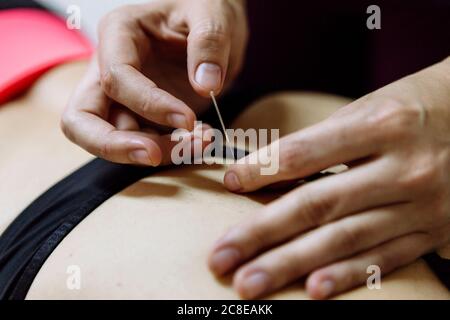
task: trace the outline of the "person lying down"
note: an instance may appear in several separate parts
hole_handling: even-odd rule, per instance
[[[195,122],[203,118],[211,105],[210,93],[217,97],[230,85],[242,66],[247,39],[246,16],[243,1],[170,0],[120,8],[105,17],[99,27],[99,47],[90,62],[63,63],[43,74],[26,94],[0,106],[0,128],[1,142],[0,175],[0,199],[5,213],[0,216],[0,299],[194,299],[263,298],[290,299],[313,298],[448,299],[448,247],[450,240],[450,111],[450,57],[353,101],[333,95],[293,92],[268,95],[244,107],[229,128],[240,129],[278,129],[280,139],[272,142],[278,155],[276,171],[263,176],[261,161],[268,149],[250,147],[251,154],[230,165],[208,164],[173,165],[172,130],[183,130],[190,150],[209,147],[206,135],[195,135]],[[224,104],[221,111],[232,112],[232,106]],[[332,167],[336,174],[324,174]]]
[[[95,208],[60,242],[39,270],[26,294],[27,299],[231,299],[239,297],[239,291],[234,291],[232,273],[217,277],[210,271],[207,263],[215,243],[225,231],[237,225],[245,226],[250,221],[261,223],[260,218],[266,205],[290,193],[290,189],[283,188],[238,194],[229,192],[223,187],[222,180],[227,168],[221,165],[186,165],[166,168],[136,181]],[[0,229],[2,233],[23,209],[50,186],[93,158],[67,141],[58,128],[60,109],[86,68],[86,63],[68,63],[52,70],[39,79],[26,95],[3,106],[0,111],[0,134],[5,137],[14,135],[15,139],[2,140],[3,147],[9,150],[9,156],[0,157],[0,179],[9,183],[0,185],[1,201],[6,215],[2,215]],[[255,103],[236,119],[232,127],[241,128],[280,128],[282,136],[322,120],[347,103],[346,99],[330,95],[299,93],[287,93],[267,97]],[[332,295],[343,299],[384,299],[391,298],[420,299],[424,298],[448,299],[450,295],[424,260],[410,261],[396,271],[382,277],[380,290],[371,290],[364,282],[350,286],[341,292]],[[263,297],[278,299],[302,299],[310,296],[314,283],[305,283],[308,272],[288,284],[266,293]],[[321,238],[312,231],[310,243],[301,251],[308,260],[326,258],[325,248],[338,242],[338,238]],[[81,276],[78,288],[72,277],[78,270]],[[277,108],[278,119],[271,116],[272,108]],[[17,124],[29,130],[17,130]]]

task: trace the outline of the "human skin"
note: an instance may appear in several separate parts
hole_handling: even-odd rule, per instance
[[[286,190],[253,193],[246,195],[236,195],[227,191],[221,183],[226,168],[221,166],[195,166],[168,169],[141,180],[114,196],[96,209],[71,232],[54,251],[38,274],[28,294],[27,299],[200,299],[233,299],[239,297],[230,284],[230,278],[216,279],[207,269],[207,254],[214,240],[229,227],[252,215],[265,204],[283,194]],[[0,234],[27,205],[51,186],[94,157],[66,139],[58,127],[62,107],[86,70],[85,63],[71,63],[53,69],[40,78],[26,95],[0,107],[0,133],[2,150],[9,150],[0,157],[0,183],[0,201],[2,208],[0,219]],[[287,93],[262,99],[242,114],[233,125],[237,128],[281,128],[280,134],[285,135],[324,119],[339,107],[348,103],[347,99],[324,95]],[[421,259],[383,278],[381,290],[370,290],[365,286],[353,289],[337,298],[347,299],[449,299],[449,293]],[[308,297],[300,281],[267,297],[277,299],[303,299]],[[68,290],[66,283],[68,277],[67,268],[74,265],[81,267],[81,290]]]
[[[114,10],[103,18],[99,26],[99,47],[88,71],[70,100],[62,118],[61,127],[68,138],[92,154],[114,162],[156,166],[169,162],[164,158],[171,146],[167,128],[180,128],[192,130],[198,114],[206,109],[210,102],[208,98],[211,91],[218,94],[234,79],[241,67],[248,36],[244,0],[159,0],[140,5],[130,5]]]
[[[276,212],[308,211],[297,205],[299,199],[276,201],[261,212],[272,212],[271,222],[280,221],[278,230],[269,229],[274,239],[267,244],[258,243],[259,235],[264,226],[255,225],[244,227],[253,232],[239,239],[240,235],[219,242],[210,258],[210,267],[218,276],[231,271],[257,257],[269,247],[283,243],[291,236],[298,236],[307,230],[324,225],[331,230],[320,228],[314,231],[330,238],[337,233],[347,237],[339,249],[322,248],[326,254],[313,265],[302,269],[297,267],[301,258],[312,261],[310,254],[299,258],[299,250],[286,254],[282,266],[273,265],[274,258],[268,260],[267,272],[277,274],[272,277],[263,270],[256,276],[262,281],[253,281],[258,288],[248,289],[245,283],[254,272],[246,271],[245,265],[239,269],[235,279],[235,286],[243,297],[256,297],[278,289],[302,276],[309,274],[325,264],[329,264],[374,248],[385,240],[393,240],[399,232],[422,232],[431,214],[417,215],[418,225],[408,227],[397,211],[409,211],[411,204],[414,212],[420,211],[415,205],[425,202],[428,194],[405,200],[402,196],[414,194],[411,189],[422,191],[407,177],[399,181],[391,181],[398,171],[411,174],[416,168],[400,167],[409,151],[421,141],[423,146],[428,145],[424,139],[417,139],[416,144],[400,143],[400,150],[395,149],[397,141],[404,132],[421,134],[417,128],[409,130],[410,118],[418,117],[427,120],[425,129],[433,128],[445,137],[446,117],[421,108],[421,105],[438,104],[440,99],[449,100],[446,96],[448,73],[442,63],[419,76],[415,75],[358,100],[321,124],[282,140],[282,166],[280,174],[270,177],[258,177],[252,181],[254,168],[236,166],[226,176],[225,183],[230,190],[243,192],[255,190],[273,182],[295,179],[341,162],[352,164],[352,170],[340,176],[352,180],[341,193],[333,192],[334,202],[329,205],[328,198],[320,201],[308,194],[318,185],[319,195],[327,187],[321,187],[332,180],[328,188],[336,190],[337,178],[327,178],[297,192],[302,194],[309,192],[301,203],[309,208],[310,215],[326,216],[323,221],[309,220],[290,233],[283,233],[287,222],[280,220],[283,215]],[[171,146],[166,131],[158,125],[191,129],[197,113],[202,111],[207,103],[204,98],[211,89],[218,95],[227,79],[232,79],[239,69],[246,41],[245,15],[241,1],[210,1],[192,0],[158,2],[142,6],[131,6],[113,12],[104,19],[99,29],[100,41],[98,55],[72,99],[62,119],[63,130],[70,139],[91,153],[115,162],[154,165],[167,164]],[[334,267],[333,276],[311,277],[308,286],[311,296],[321,299],[345,290],[363,281],[366,275],[361,265],[376,259],[370,256],[356,267],[358,260]],[[385,273],[440,245],[438,239],[429,240],[431,246],[419,239],[424,246],[416,246],[416,251],[394,263],[381,265]],[[210,77],[196,77],[196,69],[202,62],[218,64],[220,71],[220,81],[211,81]],[[438,234],[432,227],[447,222],[438,214],[437,218],[426,226],[427,232]],[[322,213],[331,207],[338,206],[344,201],[351,202],[342,212]],[[408,251],[396,245],[391,248],[386,244],[385,254]],[[368,209],[371,214],[364,223],[358,221],[355,214],[365,213]],[[441,205],[446,206],[445,199],[421,211],[429,213]],[[364,243],[358,236],[367,242],[366,247],[345,248],[352,242]],[[363,191],[367,191],[358,201],[344,199]],[[434,162],[446,163],[445,154],[436,158],[428,153]],[[380,185],[385,192],[378,195],[368,191]],[[323,261],[329,251],[341,253],[328,261]],[[384,230],[372,238],[365,231],[369,224],[369,231]],[[380,166],[390,175],[381,182]],[[197,78],[209,79],[206,86],[199,85]],[[295,271],[279,274],[277,267]],[[378,229],[379,225],[394,225],[397,227]],[[414,242],[398,240],[405,247]],[[447,183],[439,181],[440,193]],[[378,220],[371,220],[380,209],[384,215],[376,215]],[[333,227],[345,221],[340,231]],[[233,247],[225,255],[222,249],[228,247]],[[241,186],[232,186],[233,181],[240,181]],[[443,168],[430,170],[446,172],[447,167]],[[226,77],[223,70],[229,71],[230,77]],[[363,173],[377,168],[370,175]],[[438,92],[428,98],[429,92]],[[313,136],[304,138],[305,132]],[[387,192],[393,188],[398,192]]]
[[[307,276],[307,289],[311,297],[321,299],[330,297],[365,282],[367,278],[367,266],[378,265],[384,275],[408,263],[426,253],[443,247],[450,242],[450,58],[395,82],[347,105],[322,122],[284,137],[279,141],[280,168],[277,174],[269,176],[259,175],[260,165],[251,165],[249,159],[244,159],[229,168],[224,179],[225,186],[232,191],[240,193],[250,192],[271,184],[300,178],[341,163],[347,163],[350,170],[297,188],[261,209],[247,220],[233,227],[218,240],[211,252],[209,262],[211,270],[218,276],[234,271],[234,286],[243,298],[257,298],[278,290],[302,277]],[[251,160],[257,158],[260,150],[248,156]]]

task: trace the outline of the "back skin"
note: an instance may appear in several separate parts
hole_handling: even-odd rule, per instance
[[[230,285],[230,279],[217,279],[207,270],[206,258],[212,245],[225,230],[249,215],[255,214],[258,208],[280,195],[280,191],[263,191],[248,195],[237,195],[227,192],[222,185],[225,166],[194,165],[169,169],[135,183],[107,201],[93,212],[67,236],[46,262],[36,278],[28,294],[27,299],[234,299],[238,297]],[[0,219],[0,233],[32,201],[54,183],[91,159],[90,155],[65,139],[59,128],[59,119],[62,108],[85,70],[85,62],[77,62],[55,68],[43,76],[27,94],[5,105],[0,108],[0,134],[1,138],[0,177],[0,201],[3,210]],[[238,128],[280,128],[280,134],[284,135],[321,120],[349,101],[341,97],[311,93],[282,93],[262,99],[243,112],[232,126]],[[364,286],[336,297],[343,299],[450,299],[450,294],[421,259],[414,263],[383,277],[381,290],[370,290]],[[307,299],[302,282],[295,284],[269,297],[277,299]],[[81,273],[81,290],[69,290],[67,284],[69,266],[79,266]]]

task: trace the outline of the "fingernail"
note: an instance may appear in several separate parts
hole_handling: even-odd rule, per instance
[[[236,192],[241,190],[242,188],[239,180],[237,176],[234,172],[227,172],[225,175],[224,180],[225,186],[231,191]]]
[[[269,276],[264,272],[257,272],[252,274],[243,280],[242,289],[243,296],[246,298],[251,299],[258,297],[265,293],[269,289],[270,280]]]
[[[195,81],[203,88],[209,91],[214,91],[220,88],[221,82],[222,73],[221,69],[218,65],[210,63],[203,63],[198,66],[195,76]]]
[[[172,127],[177,128],[181,128],[188,129],[187,121],[185,116],[182,114],[177,113],[167,114],[167,121]]]
[[[135,150],[129,153],[129,159],[133,162],[138,164],[147,165],[152,165],[152,163],[146,150]]]
[[[318,290],[322,298],[325,298],[331,295],[333,292],[335,288],[335,284],[334,281],[330,280],[326,280],[318,284]]]
[[[210,266],[214,273],[219,275],[223,275],[234,267],[238,262],[240,258],[240,254],[238,250],[233,248],[227,248],[217,251],[219,252],[214,253],[211,259]]]

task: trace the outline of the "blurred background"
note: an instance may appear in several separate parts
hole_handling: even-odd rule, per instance
[[[251,36],[243,72],[227,97],[229,103],[238,109],[258,97],[269,92],[284,90],[310,90],[326,92],[357,98],[389,83],[439,61],[450,55],[450,0],[348,0],[344,1],[322,0],[309,1],[273,0],[247,0],[248,12]],[[36,0],[42,5],[55,11],[63,17],[67,16],[67,8],[71,5],[78,5],[81,11],[82,30],[95,44],[97,23],[104,14],[116,7],[127,4],[148,2],[153,0]],[[381,10],[381,30],[369,30],[365,24],[369,16],[367,12],[368,5],[377,4]]]
[[[97,39],[96,28],[98,22],[103,15],[115,8],[123,5],[148,2],[153,0],[78,0],[35,0],[39,3],[58,12],[60,15],[65,16],[67,8],[71,5],[76,5],[80,7],[82,15],[81,24],[82,22],[82,29],[94,42]]]

